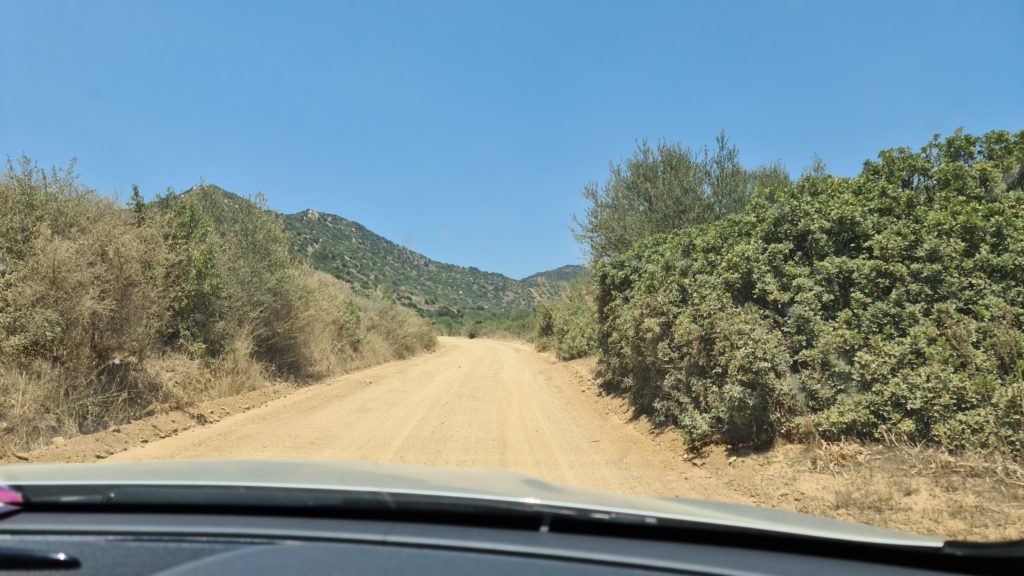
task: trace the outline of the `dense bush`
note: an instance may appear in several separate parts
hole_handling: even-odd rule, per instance
[[[552,349],[560,360],[571,360],[596,353],[597,333],[596,313],[592,291],[593,282],[589,274],[585,273],[560,287],[556,295],[549,297],[538,305],[534,340],[540,350]]]
[[[0,358],[20,360],[42,360],[65,366],[102,366],[114,360],[142,360],[157,347],[156,333],[165,318],[166,304],[161,273],[168,259],[158,233],[152,229],[136,227],[130,215],[111,202],[75,185],[70,173],[42,172],[24,160],[17,169],[11,164],[0,183]]]
[[[944,140],[936,138],[917,153],[905,148],[884,151],[852,180],[810,173],[795,184],[758,188],[745,211],[718,222],[688,227],[641,241],[626,254],[596,262],[598,341],[607,374],[636,404],[660,421],[681,426],[692,443],[766,444],[783,434],[816,433],[826,438],[895,439],[932,442],[953,448],[988,447],[1024,452],[1024,133],[991,132],[979,137],[958,133]]]
[[[170,193],[147,205],[135,191],[128,210],[80,185],[72,170],[44,172],[25,159],[0,174],[0,447],[28,446],[57,434],[69,435],[137,417],[155,405],[188,402],[265,385],[271,376],[307,379],[408,355],[435,345],[429,323],[395,304],[351,293],[338,282],[297,262],[290,248],[291,240],[278,215],[266,209],[262,198],[251,201],[203,184],[181,195]],[[181,382],[172,367],[183,367],[190,375]]]

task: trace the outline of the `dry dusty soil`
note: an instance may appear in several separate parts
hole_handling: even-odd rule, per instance
[[[679,450],[668,450],[622,422],[621,416],[603,408],[580,374],[539,354],[526,344],[480,339],[442,338],[437,352],[352,374],[309,388],[209,426],[197,427],[168,438],[113,455],[110,460],[129,460],[217,458],[279,458],[355,460],[455,467],[480,467],[508,469],[554,482],[629,494],[657,494],[745,501],[681,458]]]
[[[704,498],[777,507],[915,532],[971,539],[1003,539],[1024,537],[1024,493],[1021,484],[962,469],[926,464],[892,451],[846,446],[818,448],[784,446],[762,453],[732,453],[717,448],[700,455],[688,454],[677,432],[652,429],[644,419],[635,417],[621,398],[603,393],[593,376],[593,362],[561,363],[523,343],[483,339],[442,338],[436,352],[346,375],[300,389],[282,386],[201,405],[189,411],[164,414],[93,435],[63,441],[16,459],[32,461],[69,461],[232,458],[268,458],[356,460],[440,466],[504,468],[554,482],[625,494]]]

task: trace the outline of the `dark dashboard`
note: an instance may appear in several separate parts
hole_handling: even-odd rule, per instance
[[[571,533],[511,526],[475,526],[441,523],[237,514],[191,514],[184,510],[173,513],[166,512],[26,511],[0,521],[0,553],[9,561],[0,563],[1,574],[163,575],[358,574],[424,575],[443,574],[615,575],[668,573],[722,575],[840,575],[867,574],[918,575],[948,573],[955,563],[927,566],[892,565],[897,556],[866,552],[858,557],[828,554],[826,545],[816,550],[797,544],[778,551],[744,541],[668,541],[644,538],[640,526],[615,535]],[[59,553],[66,554],[65,564],[59,566],[42,560]],[[994,572],[1013,573],[1011,564],[1004,564]],[[18,557],[29,560],[20,563],[9,560]]]

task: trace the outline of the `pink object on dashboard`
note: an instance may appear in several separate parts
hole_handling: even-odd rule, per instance
[[[6,486],[0,485],[0,510],[4,506],[21,506],[23,503],[22,495],[18,492]]]

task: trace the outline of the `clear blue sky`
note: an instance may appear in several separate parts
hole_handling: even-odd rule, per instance
[[[240,194],[266,193],[273,208],[288,213],[311,207],[343,215],[435,259],[521,276],[581,259],[569,230],[569,214],[582,210],[581,185],[606,177],[608,161],[627,157],[638,138],[668,139],[699,148],[724,127],[749,166],[778,159],[797,174],[817,152],[836,174],[854,175],[864,160],[886,146],[922,146],[934,132],[1024,129],[1024,2],[881,2],[487,1],[443,2],[135,2],[0,0],[0,155],[28,154],[44,165],[62,164],[77,156],[83,182],[105,193],[126,197],[133,181],[150,197],[170,185],[181,191],[203,178]]]

